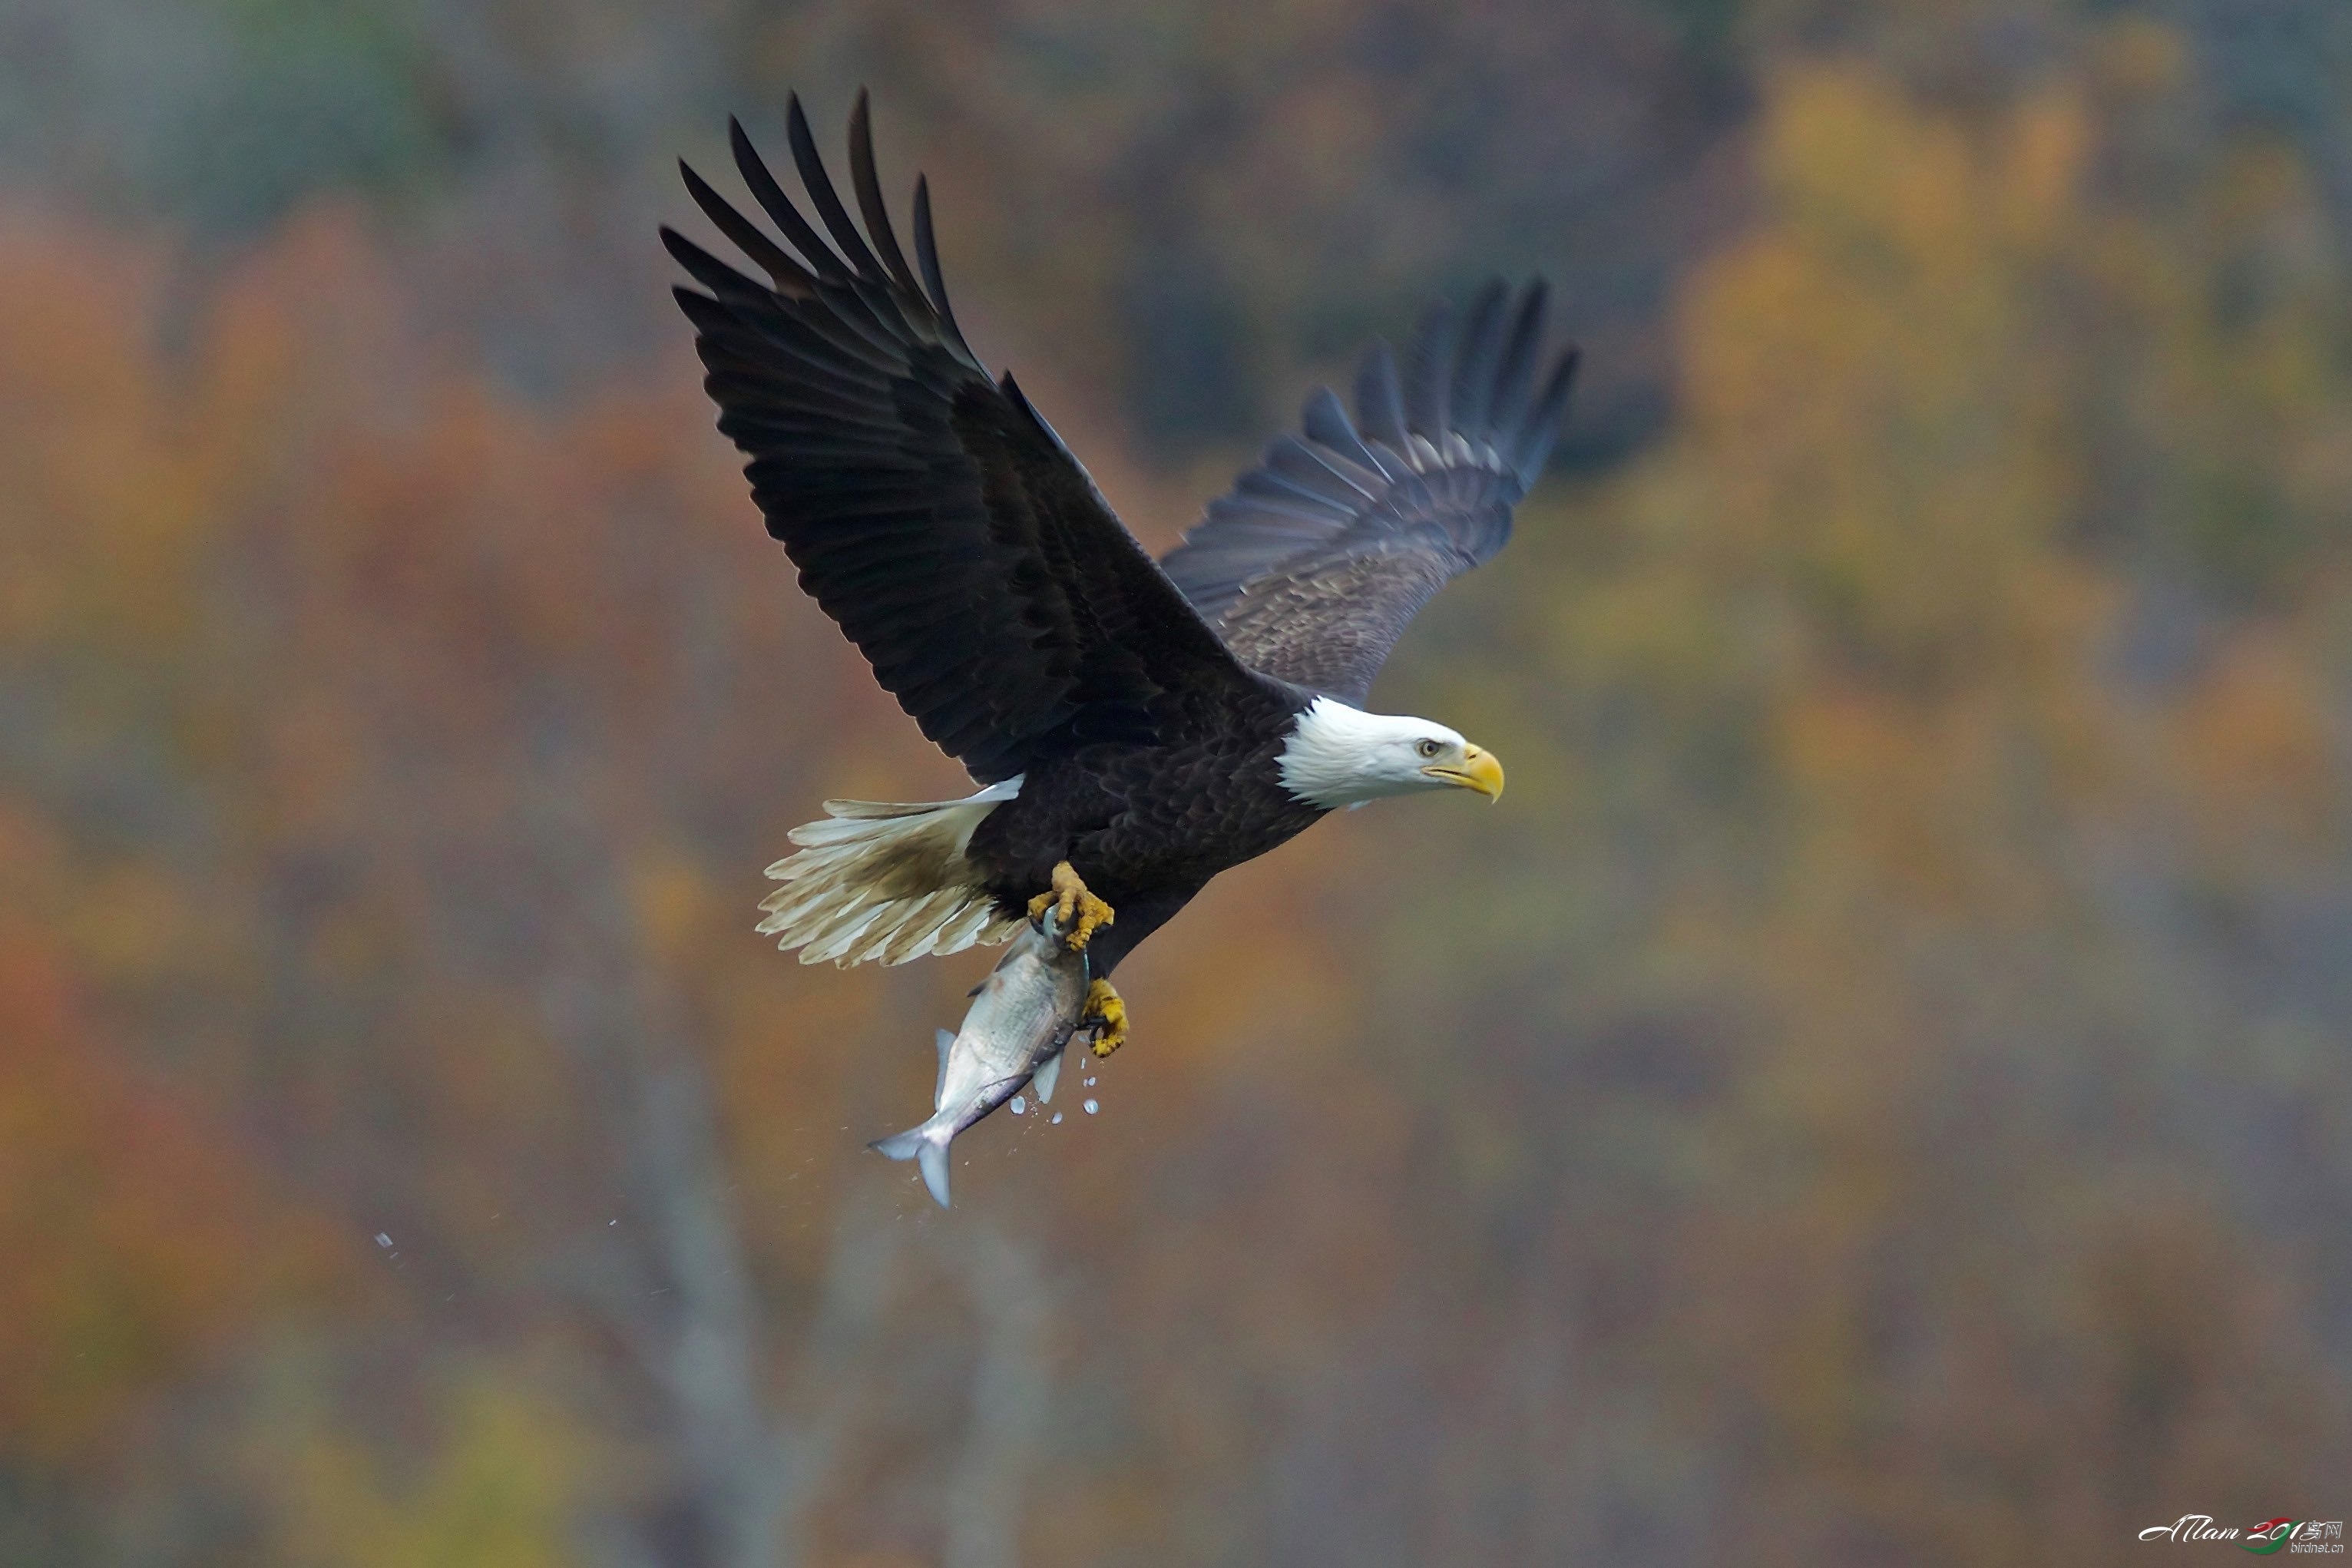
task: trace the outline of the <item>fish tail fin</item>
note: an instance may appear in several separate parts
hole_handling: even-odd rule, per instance
[[[933,1199],[943,1208],[950,1206],[948,1150],[954,1135],[941,1118],[936,1116],[919,1126],[871,1143],[870,1148],[895,1161],[916,1160],[923,1180]]]

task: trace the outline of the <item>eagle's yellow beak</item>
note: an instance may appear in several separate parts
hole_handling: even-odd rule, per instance
[[[1434,765],[1423,770],[1424,774],[1447,784],[1476,791],[1492,801],[1499,800],[1505,785],[1505,772],[1493,754],[1474,743],[1465,743],[1462,763],[1458,765]]]

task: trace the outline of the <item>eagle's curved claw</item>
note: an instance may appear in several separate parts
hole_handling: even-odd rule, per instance
[[[1112,906],[1092,894],[1068,861],[1058,862],[1051,873],[1051,889],[1034,898],[1027,908],[1032,922],[1039,921],[1049,908],[1054,910],[1062,929],[1066,932],[1066,943],[1071,951],[1084,951],[1097,928],[1116,922]]]
[[[1097,978],[1091,983],[1081,1016],[1083,1025],[1093,1027],[1097,1033],[1089,1049],[1097,1058],[1107,1058],[1124,1043],[1129,1034],[1128,1014],[1123,999],[1107,979]]]

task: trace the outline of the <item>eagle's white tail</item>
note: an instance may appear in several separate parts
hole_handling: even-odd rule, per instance
[[[1018,795],[1022,780],[1015,776],[960,801],[905,804],[833,800],[824,803],[828,818],[795,828],[788,837],[801,850],[768,868],[765,874],[784,883],[762,902],[768,915],[756,929],[777,937],[780,949],[802,948],[801,962],[900,963],[928,953],[950,954],[977,943],[998,943],[1018,933],[1022,921],[998,918],[979,872],[964,857],[973,832],[992,810]]]

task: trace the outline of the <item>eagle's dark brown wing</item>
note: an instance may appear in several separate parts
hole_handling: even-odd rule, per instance
[[[1451,578],[1489,559],[1509,538],[1512,510],[1541,469],[1558,432],[1578,356],[1570,347],[1538,382],[1545,315],[1545,287],[1533,281],[1511,300],[1498,281],[1483,289],[1460,323],[1442,301],[1423,319],[1402,378],[1386,344],[1375,344],[1358,375],[1356,421],[1327,387],[1307,400],[1300,436],[1283,436],[1160,563],[1242,661],[1258,670],[1361,705],[1390,650],[1419,608]]]
[[[732,150],[745,184],[792,247],[787,250],[682,165],[688,190],[707,216],[771,280],[757,283],[666,227],[664,244],[705,291],[681,287],[675,293],[693,323],[721,430],[746,454],[753,497],[809,592],[869,659],[878,679],[929,737],[986,784],[1021,773],[1042,753],[1100,740],[1151,741],[1175,705],[1164,699],[1207,680],[1256,685],[1112,512],[1084,470],[1009,376],[992,381],[966,342],[950,308],[937,260],[926,186],[918,181],[914,205],[915,274],[892,231],[875,169],[864,94],[850,121],[850,174],[865,231],[850,217],[822,164],[796,98],[787,123],[796,168],[824,236],[794,205],[735,124]]]

